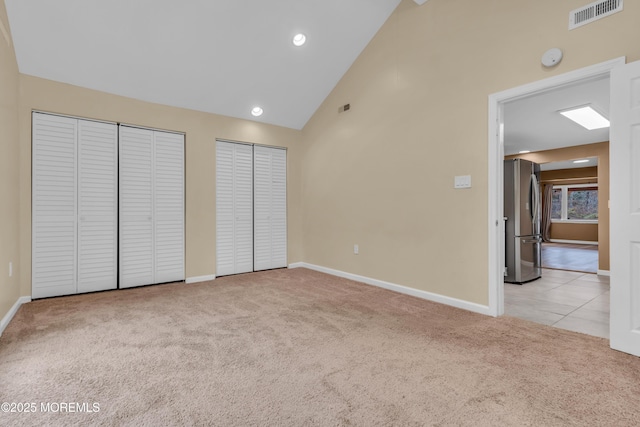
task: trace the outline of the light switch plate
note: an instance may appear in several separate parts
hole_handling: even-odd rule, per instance
[[[465,175],[463,176],[455,176],[454,184],[454,188],[459,189],[467,188],[471,188],[471,176],[469,175]]]

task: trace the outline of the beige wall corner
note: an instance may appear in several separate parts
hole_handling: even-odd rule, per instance
[[[6,316],[20,297],[20,280],[19,237],[18,228],[19,218],[19,154],[18,106],[19,102],[18,88],[19,75],[16,59],[10,34],[9,27],[4,1],[0,0],[0,136],[0,290],[0,321]],[[12,271],[10,276],[10,262]]]
[[[31,295],[31,126],[31,111],[35,110],[182,132],[186,135],[185,185],[186,213],[186,278],[215,275],[215,142],[217,138],[275,146],[287,147],[288,159],[288,262],[301,262],[302,245],[301,240],[301,160],[302,152],[300,131],[206,113],[154,104],[25,75],[20,75],[20,226],[22,290],[22,295]]]
[[[500,1],[489,4],[472,0],[427,2],[418,9],[411,0],[403,1],[304,128],[303,207],[304,258],[306,262],[481,304],[488,304],[488,95],[622,56],[632,60],[640,59],[640,27],[635,20],[640,14],[640,2],[627,2],[624,11],[569,32],[568,13],[585,2],[570,0],[559,5],[555,0],[520,2]],[[564,61],[550,70],[541,66],[541,55],[552,46],[563,49]],[[455,190],[452,184],[456,175],[472,175],[472,189]],[[339,106],[350,103],[350,110],[339,113]],[[353,254],[353,244],[359,244],[360,254]]]

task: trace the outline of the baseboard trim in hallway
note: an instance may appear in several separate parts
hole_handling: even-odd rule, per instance
[[[31,297],[23,296],[18,299],[7,313],[0,322],[0,337],[13,318],[22,304],[27,303],[31,301]]]
[[[483,305],[438,294],[420,290],[389,282],[325,267],[303,262],[289,264],[289,268],[304,268],[356,281],[404,294],[439,303],[485,315],[492,316],[488,306]]]

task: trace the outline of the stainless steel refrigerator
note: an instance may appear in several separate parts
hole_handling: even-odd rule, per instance
[[[520,284],[541,278],[541,202],[540,179],[540,165],[523,159],[504,160],[504,202],[505,236],[505,282]]]

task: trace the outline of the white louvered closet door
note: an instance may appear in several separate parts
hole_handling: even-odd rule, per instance
[[[32,297],[37,298],[113,289],[117,287],[117,128],[114,124],[83,120],[40,113],[33,113],[33,186]]]
[[[185,257],[184,230],[184,135],[125,126],[120,126],[120,284],[121,288],[185,280],[184,266]]]
[[[118,190],[117,181],[118,141],[117,126],[113,124],[79,120],[78,125],[78,275],[77,292],[88,292],[117,288],[117,210]]]
[[[254,270],[257,271],[285,267],[287,266],[287,241],[286,190],[286,150],[275,148],[255,146],[254,151]]]
[[[119,287],[124,288],[150,284],[154,283],[154,257],[153,196],[154,138],[153,131],[124,126],[120,126],[119,135],[119,161],[120,233],[120,250]]]
[[[155,142],[154,147],[155,151],[154,208],[155,260],[155,283],[160,283],[185,280],[184,262],[184,135],[171,133],[154,131]]]
[[[217,141],[216,150],[216,275],[221,276],[249,272],[253,270],[253,147],[249,145]]]
[[[32,298],[41,298],[76,293],[77,253],[77,120],[45,114],[33,113],[32,120]]]

